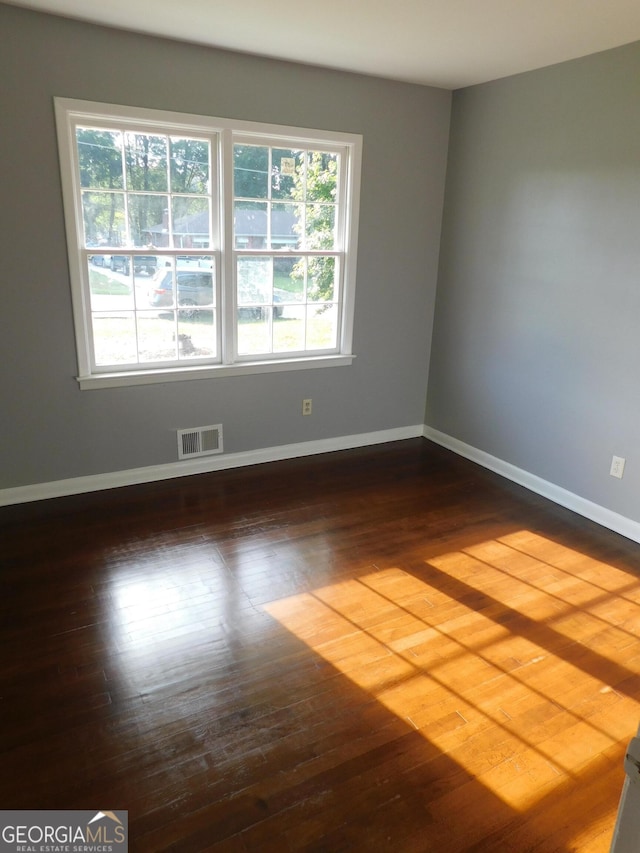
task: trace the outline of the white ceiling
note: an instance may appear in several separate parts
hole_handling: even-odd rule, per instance
[[[640,0],[312,0],[126,0],[10,0],[12,4],[121,28],[277,58],[453,89],[537,68],[640,40]]]

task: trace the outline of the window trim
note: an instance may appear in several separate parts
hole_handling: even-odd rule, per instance
[[[77,380],[81,390],[176,381],[349,365],[355,357],[352,351],[362,147],[362,135],[221,118],[55,97],[54,104],[56,118],[78,367]],[[160,125],[179,134],[191,133],[219,140],[215,170],[218,180],[219,209],[213,214],[220,224],[220,243],[206,252],[219,258],[221,331],[219,345],[221,361],[180,365],[127,368],[120,370],[91,371],[91,317],[83,259],[88,252],[83,243],[83,217],[75,148],[75,125],[90,122],[113,122],[114,126],[154,130]],[[340,325],[338,329],[337,352],[287,355],[279,352],[268,357],[233,357],[233,340],[235,329],[233,267],[236,254],[233,243],[233,143],[243,137],[273,146],[298,142],[303,146],[325,145],[345,153],[341,189],[344,216],[343,245],[340,250],[343,261]]]

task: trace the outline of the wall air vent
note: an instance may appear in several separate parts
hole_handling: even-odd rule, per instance
[[[178,430],[177,434],[178,444],[178,459],[185,459],[221,453],[223,448],[222,424],[209,426]]]

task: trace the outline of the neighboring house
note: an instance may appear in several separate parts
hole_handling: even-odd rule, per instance
[[[237,248],[267,248],[268,215],[266,210],[241,209],[236,211],[234,225]],[[207,213],[203,212],[178,219],[174,223],[174,234],[179,246],[185,248],[210,248]],[[295,248],[299,240],[299,235],[296,229],[298,219],[295,213],[295,206],[291,205],[289,210],[273,210],[271,214],[271,233],[270,248]],[[166,211],[163,223],[148,228],[149,244],[158,247],[168,246],[168,221]]]

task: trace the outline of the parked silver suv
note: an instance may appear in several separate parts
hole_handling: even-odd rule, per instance
[[[192,269],[176,269],[175,276],[178,307],[183,308],[191,306],[213,307],[213,278],[211,270]],[[155,275],[152,287],[149,292],[149,304],[154,307],[174,307],[174,272],[170,269],[161,269]]]

